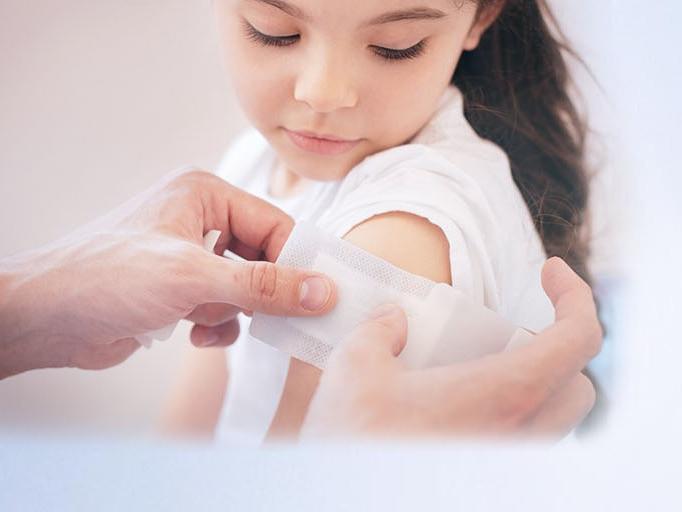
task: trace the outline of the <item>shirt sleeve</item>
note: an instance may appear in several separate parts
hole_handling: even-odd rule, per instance
[[[449,243],[449,254],[453,286],[461,289],[476,301],[496,310],[499,302],[493,253],[490,246],[497,238],[495,233],[498,229],[486,197],[476,182],[459,170],[444,157],[425,148],[402,147],[398,155],[381,155],[349,174],[332,205],[318,221],[319,226],[341,238],[354,227],[371,217],[390,212],[403,212],[423,217],[441,229]]]

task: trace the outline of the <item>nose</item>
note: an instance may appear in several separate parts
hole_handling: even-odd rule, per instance
[[[321,50],[308,58],[296,81],[294,96],[297,101],[305,102],[313,111],[321,113],[328,113],[339,109],[357,106],[358,98],[357,92],[352,83],[352,67],[347,59],[332,50]]]

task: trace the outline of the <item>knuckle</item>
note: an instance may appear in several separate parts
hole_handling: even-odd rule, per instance
[[[503,386],[499,394],[497,413],[500,424],[510,430],[515,430],[524,425],[537,411],[543,399],[544,395],[538,384],[528,378],[522,377],[520,378],[515,378],[510,382]]]
[[[187,183],[192,183],[206,178],[206,176],[210,176],[210,173],[197,167],[189,166],[188,167],[184,167],[178,170],[175,175],[173,181],[184,184]]]
[[[201,189],[201,185],[207,181],[205,180],[215,179],[215,176],[209,172],[195,167],[185,167],[175,172],[170,182],[170,187],[189,194],[193,194]]]
[[[502,430],[511,431],[517,430],[524,425],[527,420],[527,402],[516,398],[512,401],[506,400],[502,407],[498,412],[498,423]]]
[[[277,268],[274,264],[267,262],[257,262],[252,264],[248,273],[248,287],[250,298],[254,303],[265,304],[270,304],[276,301],[278,289],[278,272]]]

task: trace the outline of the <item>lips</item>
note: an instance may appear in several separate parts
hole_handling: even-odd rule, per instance
[[[307,131],[296,131],[285,129],[285,131],[292,142],[299,148],[312,153],[324,155],[336,155],[344,153],[355,147],[362,139],[349,140],[326,134],[322,135]]]

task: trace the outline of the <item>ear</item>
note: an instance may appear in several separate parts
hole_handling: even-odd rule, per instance
[[[493,4],[483,9],[477,16],[464,42],[463,47],[464,50],[469,51],[474,50],[480,42],[481,38],[487,29],[493,24],[500,14],[506,3],[506,0],[498,0],[493,2]]]

